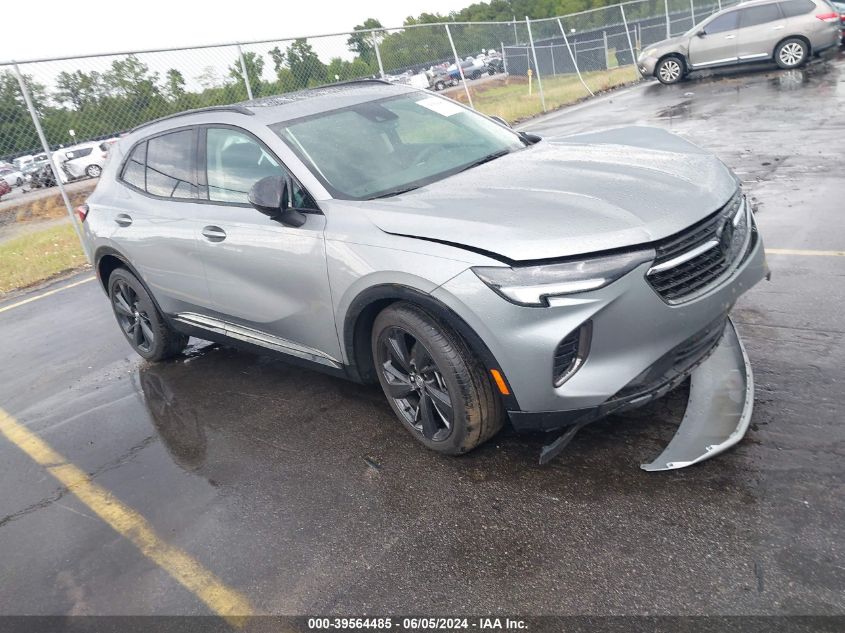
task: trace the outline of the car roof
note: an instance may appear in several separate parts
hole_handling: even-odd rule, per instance
[[[295,119],[378,99],[417,91],[417,89],[409,86],[390,83],[379,79],[368,79],[336,83],[279,95],[264,97],[231,105],[213,106],[186,111],[160,118],[140,125],[132,130],[131,137],[136,137],[135,133],[170,121],[174,122],[172,127],[190,125],[192,116],[218,112],[237,113],[248,116],[254,116],[256,120],[266,125]],[[206,116],[202,123],[207,123]]]

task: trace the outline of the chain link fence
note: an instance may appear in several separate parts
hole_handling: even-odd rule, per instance
[[[281,94],[329,83],[375,77],[439,92],[484,112],[514,121],[576,101],[606,88],[636,80],[635,59],[644,46],[685,31],[727,3],[720,0],[637,0],[553,18],[532,20],[516,16],[510,22],[410,24],[400,28],[381,28],[280,40],[18,62],[0,62],[0,161],[26,174],[24,186],[53,185],[43,168],[53,172],[58,184],[99,175],[111,142],[141,123],[186,110]]]

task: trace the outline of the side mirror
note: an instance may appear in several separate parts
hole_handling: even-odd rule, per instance
[[[702,38],[706,36],[706,32],[703,28],[696,33],[696,35],[700,38]]]
[[[500,124],[506,127],[511,128],[511,125],[505,120],[501,117],[495,115],[491,115],[490,118]]]
[[[297,210],[290,207],[290,189],[289,182],[282,176],[268,176],[258,181],[252,186],[248,195],[249,202],[255,209],[273,219],[291,227],[300,227],[306,222],[306,215]]]

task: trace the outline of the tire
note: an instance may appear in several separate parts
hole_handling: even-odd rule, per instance
[[[471,73],[470,78],[472,80],[476,80],[480,78],[482,74],[480,70],[476,70]]]
[[[21,187],[23,184],[23,179],[21,178],[17,178],[16,181],[16,186]]]
[[[437,81],[434,86],[436,92],[437,91],[442,91],[445,87],[445,83],[442,81]]]
[[[662,83],[666,85],[671,85],[681,81],[684,77],[686,72],[683,60],[675,56],[668,56],[660,61],[657,65],[654,72],[657,79]]]
[[[153,362],[163,360],[178,355],[188,343],[188,337],[175,331],[167,325],[147,291],[134,274],[123,268],[117,268],[110,274],[108,282],[109,297],[118,324],[127,340],[136,352],[145,359]]]
[[[391,407],[406,429],[419,441],[428,448],[442,454],[457,455],[470,451],[496,434],[503,427],[504,415],[502,404],[481,362],[474,356],[461,337],[414,304],[399,302],[386,307],[375,319],[372,334],[372,351],[380,384]]]
[[[89,165],[85,171],[86,175],[91,178],[97,178],[101,175],[102,169],[99,165]]]
[[[799,38],[788,38],[780,43],[776,48],[774,54],[775,61],[780,68],[785,69],[792,69],[801,66],[807,59],[809,55],[809,47],[805,41]]]

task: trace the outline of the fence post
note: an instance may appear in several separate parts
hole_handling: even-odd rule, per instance
[[[718,8],[719,11],[723,10],[722,9],[722,5],[721,0],[717,0]]]
[[[549,47],[550,55],[551,55],[552,71],[552,76],[556,76],[555,54],[554,46],[552,43]]]
[[[237,48],[240,64],[245,85],[249,101],[253,100],[253,95],[249,79],[247,72],[245,61],[242,51],[241,45],[238,42]]]
[[[466,81],[461,64],[461,60],[458,56],[451,32],[448,24],[444,24],[450,44],[452,49],[456,64],[470,107],[474,109],[474,106],[472,100]]]
[[[507,57],[505,52],[505,48],[502,41],[501,43],[500,41],[500,49],[502,58],[503,68],[503,72],[508,75],[508,68]]]
[[[603,42],[605,51],[605,55],[606,69],[610,69],[610,64],[609,51],[607,35],[606,31],[603,31]]]
[[[53,154],[47,141],[40,123],[37,111],[35,110],[30,93],[23,76],[21,74],[17,63],[13,63],[13,69],[26,105],[32,120],[38,137],[44,151],[48,157],[49,163],[73,227],[88,261],[93,263],[86,244],[83,239],[79,226],[73,214],[73,209],[63,183],[59,169],[53,161]]]
[[[671,37],[671,26],[669,10],[668,5],[668,0],[664,0],[665,11],[666,31],[666,37],[667,39]]]
[[[692,26],[695,26],[696,20],[694,8],[694,0],[690,0],[690,8],[691,12]]]
[[[385,74],[377,38],[376,31],[372,31],[372,35],[375,53],[379,70],[380,78],[383,79],[385,78]]]
[[[594,94],[585,82],[581,74],[575,57],[569,44],[565,29],[562,25],[560,18],[556,18],[565,43],[577,75],[581,83],[591,96],[594,96]]]
[[[546,106],[540,70],[537,60],[536,50],[534,45],[533,36],[530,23],[528,16],[525,17],[525,18],[530,45],[534,62],[539,91],[541,100],[541,105],[543,112],[547,111]]]
[[[619,6],[624,27],[632,58],[632,64],[636,65],[636,56],[632,42],[629,29],[624,10],[624,7],[621,3]]]

